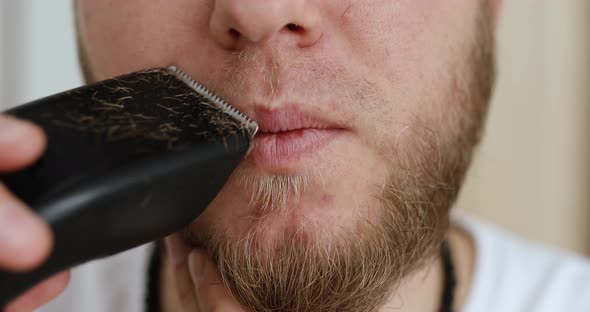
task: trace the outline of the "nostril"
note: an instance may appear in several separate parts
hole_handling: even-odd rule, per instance
[[[239,38],[241,34],[240,33],[239,31],[234,28],[230,28],[229,31],[229,35],[234,39],[235,39]]]
[[[301,32],[305,29],[299,25],[294,23],[290,23],[285,26],[289,31],[296,32]]]

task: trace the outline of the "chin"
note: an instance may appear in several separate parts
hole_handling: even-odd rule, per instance
[[[258,245],[275,248],[277,243],[295,239],[303,243],[315,244],[330,241],[329,237],[342,236],[348,232],[354,232],[355,224],[362,219],[370,218],[376,210],[370,211],[369,207],[379,206],[376,193],[379,188],[361,184],[368,181],[343,174],[334,175],[316,168],[308,170],[301,170],[296,174],[271,174],[260,171],[253,166],[241,166],[210,206],[190,227],[191,241],[197,245],[205,245],[219,237],[237,241],[245,238],[254,239]],[[369,197],[365,194],[375,194]]]

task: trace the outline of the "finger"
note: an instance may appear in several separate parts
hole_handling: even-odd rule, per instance
[[[69,282],[70,274],[69,272],[63,272],[46,280],[33,288],[23,295],[13,301],[6,307],[5,312],[12,312],[31,311],[47,303],[61,293],[65,288]]]
[[[15,271],[22,271],[29,270],[37,266],[45,260],[51,249],[53,242],[53,238],[52,233],[49,227],[42,219],[27,208],[26,205],[16,198],[0,183],[0,268]]]
[[[22,169],[36,160],[42,153],[46,146],[46,139],[42,129],[28,121],[24,121],[8,115],[0,114],[0,171],[10,171]]]
[[[193,311],[196,310],[197,305],[194,296],[194,285],[191,279],[188,264],[188,258],[191,248],[178,233],[168,236],[165,240],[166,249],[169,260],[169,265],[171,266],[173,274],[174,284],[176,288],[174,292],[177,294],[182,306],[187,310]]]
[[[195,286],[194,290],[196,298],[200,308],[200,312],[243,312],[245,311],[237,301],[230,293],[227,289],[215,264],[211,261],[206,253],[201,250],[193,250],[189,256],[189,267],[192,279]]]

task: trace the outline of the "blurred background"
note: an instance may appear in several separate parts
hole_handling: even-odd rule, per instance
[[[525,237],[590,255],[590,1],[586,0],[506,0],[502,18],[499,25],[499,80],[486,135],[458,204],[458,208]],[[82,84],[77,62],[71,2],[67,0],[40,1],[30,0],[0,1],[0,109],[5,108]]]
[[[496,94],[492,105],[487,132],[464,189],[458,207],[526,237],[590,255],[590,0],[504,0],[503,15],[499,25],[499,77]]]

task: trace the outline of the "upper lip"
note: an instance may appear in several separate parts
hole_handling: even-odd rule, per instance
[[[296,106],[288,106],[275,109],[260,108],[255,110],[253,118],[257,123],[259,127],[259,131],[262,133],[276,134],[276,133],[292,131],[303,129],[339,129],[344,128],[334,123],[322,118],[317,114],[313,114],[305,111]]]

